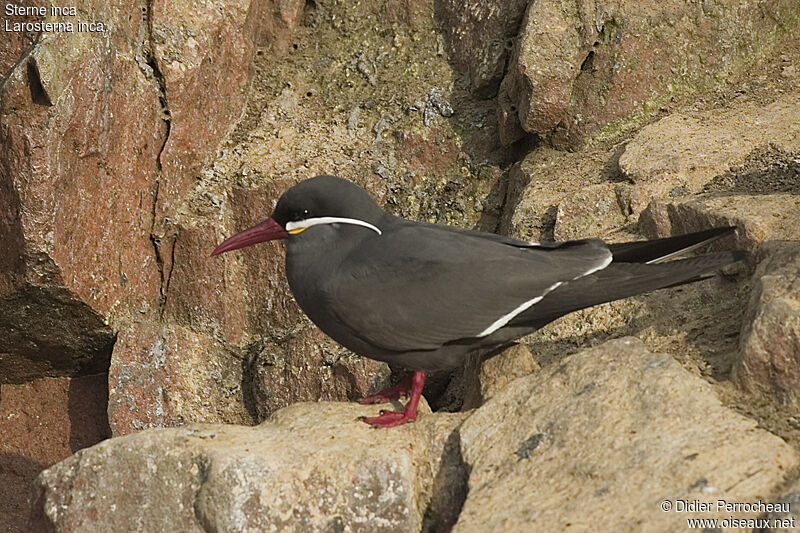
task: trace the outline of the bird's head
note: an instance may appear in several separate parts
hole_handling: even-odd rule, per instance
[[[314,226],[330,224],[345,224],[361,226],[381,235],[380,222],[385,213],[363,189],[348,180],[332,176],[318,176],[299,183],[286,191],[279,200],[270,218],[227,239],[213,251],[211,255],[216,255],[262,242],[293,237]]]

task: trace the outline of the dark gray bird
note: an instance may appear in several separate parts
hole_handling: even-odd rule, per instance
[[[497,235],[433,224],[410,221],[385,212],[363,189],[341,177],[319,176],[294,185],[281,196],[271,218],[224,241],[213,251],[212,256],[268,240],[286,239],[286,271],[290,287],[299,306],[321,330],[348,349],[360,355],[405,367],[415,372],[398,385],[362,400],[365,404],[386,401],[412,394],[404,412],[385,412],[365,420],[378,428],[399,425],[415,419],[426,371],[453,369],[462,365],[470,354],[489,355],[572,311],[658,289],[701,280],[720,267],[743,258],[743,252],[723,252],[661,263],[677,254],[694,249],[735,230],[729,227],[658,240],[612,244],[592,239],[543,244],[529,243]]]

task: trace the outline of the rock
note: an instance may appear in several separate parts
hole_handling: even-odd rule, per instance
[[[181,425],[192,422],[253,423],[252,405],[247,406],[243,386],[245,367],[243,356],[213,337],[179,326],[153,322],[142,322],[120,332],[114,350],[109,375],[108,418],[114,435],[125,435],[145,428]]]
[[[783,491],[784,496],[775,502],[779,508],[765,514],[765,518],[770,521],[770,525],[761,529],[761,533],[796,533],[800,528],[800,493],[798,483],[796,482],[790,486],[788,490]]]
[[[300,0],[291,0],[275,6],[273,2],[253,2],[249,0],[215,0],[199,4],[192,2],[154,2],[152,9],[152,32],[154,62],[154,75],[160,86],[163,110],[169,123],[168,137],[159,155],[161,172],[156,209],[157,227],[163,217],[170,217],[186,198],[202,167],[215,154],[217,147],[242,112],[250,79],[250,68],[256,45],[267,43],[266,39],[276,38],[282,48],[286,47],[304,2]]]
[[[227,285],[224,264],[206,257],[220,237],[215,229],[220,205],[211,205],[220,192],[194,190],[201,171],[241,114],[247,95],[256,47],[271,44],[285,51],[305,2],[295,0],[280,3],[223,0],[201,3],[138,2],[121,10],[91,0],[80,5],[74,21],[103,22],[106,32],[44,32],[28,52],[23,33],[0,46],[0,62],[16,52],[14,69],[2,73],[0,120],[0,245],[6,252],[0,258],[0,363],[4,382],[17,382],[42,376],[75,375],[108,371],[115,334],[125,340],[115,348],[113,379],[122,378],[122,386],[113,388],[115,414],[118,403],[143,412],[111,422],[114,428],[192,420],[251,420],[241,392],[242,355],[250,342],[242,285]],[[204,361],[208,369],[183,375],[164,375],[180,365],[166,365],[153,374],[155,362],[141,360],[158,338],[166,344],[173,363],[178,353],[192,352],[184,361]],[[138,384],[138,393],[124,387],[125,382]],[[191,395],[205,396],[200,407]],[[163,397],[171,385],[173,397]]]
[[[633,3],[608,0],[589,4],[577,4],[548,0],[531,3],[524,17],[519,35],[498,99],[502,114],[516,115],[525,132],[545,134],[558,146],[577,147],[590,135],[608,136],[628,129],[675,94],[713,90],[725,78],[751,68],[753,61],[768,54],[780,43],[795,40],[800,29],[797,24],[798,4],[790,0],[775,2],[769,8],[753,5],[742,7],[737,0],[720,0],[704,3],[700,8],[683,3],[650,1]],[[794,21],[778,29],[773,20]]]
[[[781,485],[787,473],[799,463],[796,451],[781,439],[757,427],[757,423],[721,405],[710,384],[688,372],[671,357],[648,352],[639,340],[624,337],[575,354],[533,375],[515,380],[478,410],[461,427],[461,451],[470,471],[469,492],[454,532],[556,529],[655,531],[679,530],[686,527],[686,513],[661,511],[663,500],[738,501],[765,501]],[[726,518],[743,514],[711,511],[703,516]]]
[[[37,480],[34,513],[38,525],[57,531],[139,530],[194,531],[294,530],[313,531],[419,531],[424,524],[432,529],[449,527],[463,498],[465,472],[457,461],[458,451],[451,437],[465,416],[461,414],[430,414],[426,405],[416,422],[387,431],[377,431],[357,420],[358,416],[377,413],[377,407],[337,403],[298,404],[275,413],[267,422],[255,427],[212,425],[150,430],[106,441],[69,458],[42,473]],[[142,502],[147,502],[147,512],[142,512]]]
[[[758,254],[761,259],[753,278],[750,300],[745,313],[740,341],[740,358],[732,371],[734,380],[746,390],[777,402],[784,407],[796,412],[800,406],[800,375],[798,362],[800,355],[800,243],[775,241],[762,245]]]
[[[31,484],[40,471],[84,448],[95,444],[109,436],[109,429],[106,421],[107,375],[101,375],[70,378],[39,379],[20,385],[0,384],[0,499],[3,510],[0,514],[0,530],[11,533],[30,531],[27,524],[30,513],[29,498]]]
[[[285,406],[298,402],[313,400],[356,400],[389,386],[391,373],[387,364],[358,356],[348,351],[329,338],[316,327],[306,324],[305,328],[286,338],[275,341],[260,341],[251,346],[247,379],[253,398],[257,422],[263,420],[270,414]]]
[[[559,211],[561,212],[560,234],[568,236],[584,226],[588,229],[593,224],[597,224],[596,231],[607,224],[599,218],[604,215],[612,216],[610,225],[619,224],[623,216],[620,208],[614,209],[614,191],[608,181],[609,168],[615,164],[615,150],[603,148],[576,153],[562,152],[544,147],[539,147],[513,166],[509,172],[505,201],[498,232],[528,241],[552,241]],[[590,216],[594,221],[583,220],[583,216]],[[594,212],[600,206],[600,211]]]
[[[12,290],[24,283],[48,286],[63,286],[101,315],[122,301],[135,305],[148,301],[158,291],[158,276],[148,231],[155,160],[163,135],[155,86],[147,81],[135,60],[134,37],[143,21],[137,18],[120,24],[110,51],[101,41],[78,32],[46,34],[31,52],[36,67],[26,68],[23,64],[12,72],[4,89],[3,122],[0,138],[4,175],[11,177],[8,202],[3,202],[14,239],[7,243],[11,258],[22,258]],[[31,100],[31,75],[36,75],[51,105],[39,104]],[[117,23],[112,13],[101,6],[87,7],[87,16]],[[98,261],[96,257],[114,257],[115,261]],[[114,121],[105,110],[114,108]],[[70,55],[60,53],[69,48]]]
[[[244,33],[249,36],[256,45],[270,43],[278,54],[283,54],[288,50],[290,41],[294,38],[294,33],[301,20],[305,7],[312,11],[314,7],[297,0],[277,1],[270,0],[261,2],[252,2],[248,7],[248,14],[245,25],[247,28]]]
[[[790,193],[744,194],[737,191],[751,191],[749,178],[758,182],[761,190],[783,189],[785,174],[763,171],[753,175],[747,174],[735,175],[723,180],[734,184],[728,192],[718,192],[674,201],[654,200],[640,215],[640,228],[650,238],[681,234],[706,228],[730,225],[738,227],[734,243],[722,242],[711,246],[746,249],[752,252],[750,263],[758,265],[753,276],[750,298],[742,322],[739,356],[733,366],[732,375],[736,383],[762,400],[774,401],[786,408],[797,410],[799,393],[795,359],[800,352],[800,289],[796,285],[800,260],[800,229],[797,224],[800,213],[800,196]]]
[[[25,30],[21,32],[12,32],[4,31],[4,35],[5,39],[0,44],[0,86],[4,82],[6,77],[14,67],[16,62],[35,41],[37,32]],[[17,23],[34,23],[43,19],[38,12],[20,16],[7,16],[4,9],[4,23],[12,24]],[[42,2],[27,2],[25,6],[40,6]]]
[[[587,187],[563,199],[558,205],[554,229],[554,237],[556,241],[572,240],[593,237],[602,238],[610,230],[624,226],[626,222],[626,217],[621,210],[617,196],[615,187],[613,183],[605,183]]]
[[[473,91],[478,95],[486,98],[494,96],[504,75],[508,55],[513,46],[527,4],[527,0],[516,0],[500,3],[484,0],[471,0],[467,2],[459,2],[452,0],[445,0],[438,5],[438,17],[450,48],[450,54],[457,69],[468,77]]]
[[[0,298],[0,357],[0,383],[21,383],[45,376],[72,376],[96,374],[107,371],[115,336],[112,330],[98,314],[63,288],[23,285],[20,289]]]
[[[737,231],[735,247],[753,251],[761,244],[770,240],[800,240],[800,229],[796,223],[800,214],[800,196],[793,194],[763,194],[759,195],[720,193],[712,193],[673,201],[655,200],[642,212],[639,218],[640,229],[649,238],[663,237],[683,234],[713,227],[736,226]]]
[[[229,344],[238,345],[242,343],[248,329],[247,308],[238,272],[227,274],[225,261],[210,258],[208,250],[213,250],[219,242],[219,230],[205,221],[195,224],[175,221],[160,244],[163,259],[162,269],[168,282],[165,286],[163,306],[165,321],[173,322],[192,330],[217,334]]]
[[[481,396],[484,401],[490,399],[501,391],[508,384],[519,377],[530,375],[539,370],[539,366],[528,348],[522,344],[516,344],[497,356],[489,359],[482,364],[480,374]]]
[[[500,234],[517,236],[523,240],[537,242],[545,240],[555,223],[555,205],[561,199],[561,195],[554,193],[551,186],[555,178],[548,175],[540,178],[536,168],[536,162],[530,154],[521,162],[514,165],[509,171],[506,194],[498,229]],[[537,150],[534,154],[541,152]]]
[[[563,8],[558,1],[541,1],[530,4],[525,14],[517,43],[508,70],[500,89],[505,96],[497,101],[510,104],[509,115],[516,114],[522,129],[528,132],[545,133],[551,130],[562,121],[570,102],[571,85],[580,69],[580,63],[575,62],[581,46],[576,7]]]
[[[497,97],[498,138],[503,146],[509,147],[518,141],[526,137],[529,134],[521,127],[517,113],[517,109],[516,105],[512,100],[507,88],[503,88],[501,84],[501,89]]]
[[[725,109],[692,113],[676,113],[643,128],[626,147],[619,160],[620,169],[633,184],[629,208],[636,214],[644,209],[652,198],[700,192],[715,179],[743,165],[753,156],[767,148],[788,154],[800,154],[800,92],[781,96],[772,104],[765,106],[746,101],[731,106]]]
[[[129,6],[138,16],[103,5],[87,2],[75,22],[87,18],[108,22],[116,30],[102,38],[86,32],[56,32],[43,34],[26,59],[10,72],[3,86],[0,119],[0,246],[4,251],[0,264],[0,295],[8,305],[34,299],[37,316],[52,317],[53,331],[44,331],[40,321],[6,323],[0,338],[42,339],[23,349],[11,346],[6,357],[21,361],[34,358],[52,369],[37,375],[72,375],[84,368],[108,367],[109,348],[97,338],[113,339],[113,329],[97,333],[121,309],[154,305],[159,289],[159,274],[149,232],[151,219],[157,154],[164,138],[156,85],[146,77],[135,58],[139,55],[138,35],[146,30],[139,6]],[[6,315],[25,316],[25,307],[5,310]],[[52,357],[65,358],[80,357],[76,362],[46,361]]]
[[[515,344],[500,353],[482,362],[476,372],[465,372],[464,397],[462,409],[470,409],[478,407],[501,391],[504,387],[517,378],[529,375],[539,370],[539,365],[527,347],[523,344]]]

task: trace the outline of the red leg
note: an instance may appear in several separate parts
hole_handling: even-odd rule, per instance
[[[403,412],[388,411],[382,410],[378,417],[364,418],[365,422],[377,428],[386,428],[401,425],[416,419],[418,406],[424,384],[425,376],[425,372],[419,371],[414,371],[411,377],[412,387],[411,396]]]
[[[365,404],[385,403],[406,396],[412,391],[413,385],[413,374],[410,374],[396,385],[382,390],[373,395],[362,398],[359,402]]]

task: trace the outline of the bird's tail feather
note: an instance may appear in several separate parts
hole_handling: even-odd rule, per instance
[[[659,289],[673,287],[702,280],[712,276],[714,271],[728,264],[742,260],[746,257],[746,252],[740,251],[715,253],[658,264],[643,262],[620,262],[614,261],[606,268],[583,278],[566,283],[550,293],[542,300],[516,318],[513,325],[531,324],[539,327],[573,311]]]
[[[736,227],[721,227],[683,235],[653,240],[610,244],[609,246],[615,263],[661,263],[671,259],[678,255],[684,254],[708,244],[734,232]]]

